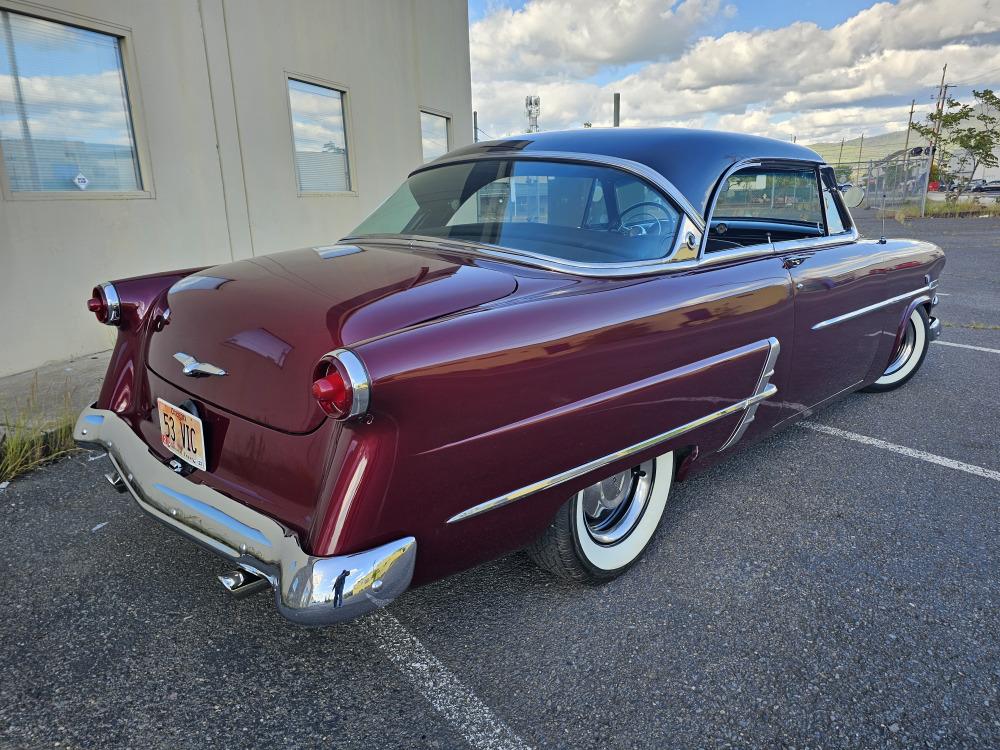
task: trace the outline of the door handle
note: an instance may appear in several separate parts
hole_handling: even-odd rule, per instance
[[[802,263],[806,260],[807,256],[791,256],[783,259],[783,267],[786,269],[790,269],[796,267]]]

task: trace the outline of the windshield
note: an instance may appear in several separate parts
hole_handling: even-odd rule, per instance
[[[673,246],[680,219],[679,211],[659,192],[643,180],[619,170],[602,166],[534,160],[490,159],[441,166],[415,174],[351,234],[351,238],[391,235],[419,235],[498,245],[520,251],[576,263],[609,264],[654,260],[666,257]]]

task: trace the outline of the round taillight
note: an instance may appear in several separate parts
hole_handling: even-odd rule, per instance
[[[98,321],[102,322],[106,319],[107,313],[107,307],[105,302],[99,294],[91,298],[87,302],[87,309],[97,317]]]
[[[102,283],[92,289],[92,296],[87,302],[87,310],[94,314],[99,322],[109,325],[116,325],[120,319],[120,301],[115,287],[109,283]]]
[[[360,416],[367,413],[369,402],[370,381],[366,368],[357,355],[348,350],[341,349],[327,354],[321,359],[316,372],[316,378],[311,387],[311,393],[325,413],[335,419],[342,420]]]
[[[339,371],[331,364],[326,375],[316,380],[312,385],[312,394],[326,414],[338,419],[343,419],[350,413],[353,397],[352,390]]]

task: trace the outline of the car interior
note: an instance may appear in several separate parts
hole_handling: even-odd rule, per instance
[[[811,167],[762,166],[738,171],[728,177],[717,198],[710,222],[705,252],[712,252],[778,242],[824,236],[825,229],[816,169]]]

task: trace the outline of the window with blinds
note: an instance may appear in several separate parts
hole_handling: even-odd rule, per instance
[[[421,111],[421,120],[422,151],[424,164],[445,154],[449,150],[448,133],[448,127],[449,121],[447,117]]]
[[[10,190],[16,192],[108,191],[131,192],[143,190],[118,37],[0,9],[0,144]]]
[[[310,193],[349,192],[351,188],[344,108],[344,93],[338,90],[289,78],[288,89],[293,129],[294,155],[299,193]]]

